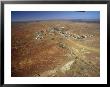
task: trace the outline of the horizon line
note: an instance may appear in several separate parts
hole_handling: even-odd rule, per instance
[[[18,21],[13,20],[15,21],[11,20],[11,22],[30,22],[43,21],[64,21],[62,20],[67,21],[100,21],[100,19],[46,19],[48,20],[44,19],[45,20],[16,20]]]

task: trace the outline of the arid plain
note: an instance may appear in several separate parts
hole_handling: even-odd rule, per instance
[[[100,76],[100,23],[94,22],[80,22],[56,20],[52,20],[50,21],[46,21],[26,22],[16,23],[12,22],[11,37],[11,76],[14,77],[96,77]]]

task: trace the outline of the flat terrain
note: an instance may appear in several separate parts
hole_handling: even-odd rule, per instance
[[[16,23],[12,22],[12,29],[11,34],[12,32],[11,41],[12,44],[11,49],[11,76],[16,77],[24,77],[22,76],[29,77],[95,77],[100,76],[100,25],[99,23],[87,22],[81,22],[63,21],[41,21],[37,22],[32,22]]]

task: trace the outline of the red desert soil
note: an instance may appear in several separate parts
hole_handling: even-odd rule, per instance
[[[12,23],[12,39],[11,58],[11,76],[14,77],[63,77],[85,77],[83,76],[91,77],[89,76],[95,77],[100,76],[100,28],[100,24],[98,23],[75,22],[67,21],[42,21],[38,22],[34,22],[16,23]]]

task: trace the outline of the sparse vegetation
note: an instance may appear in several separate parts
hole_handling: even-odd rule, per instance
[[[96,76],[100,76],[100,63],[99,54],[100,56],[99,50],[100,50],[99,46],[100,38],[99,40],[100,32],[99,33],[100,29],[99,23],[74,22],[68,21],[38,21],[40,22],[30,23],[20,23],[13,24],[12,22],[12,46],[11,50],[12,54],[12,61],[11,59],[12,65],[11,63],[12,71],[12,76],[37,76],[35,77],[50,76],[54,77],[61,76],[65,76],[63,77],[70,76],[76,76],[74,77],[81,76],[88,76],[86,77],[92,76],[92,77]]]

